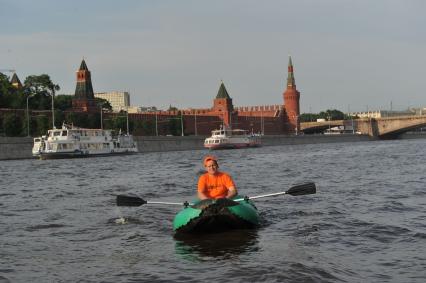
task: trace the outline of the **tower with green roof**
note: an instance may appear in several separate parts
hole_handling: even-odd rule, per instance
[[[214,103],[212,111],[217,115],[223,120],[224,125],[229,126],[231,126],[233,110],[234,110],[232,102],[232,98],[229,95],[224,85],[223,81],[222,81],[215,99],[214,98]]]

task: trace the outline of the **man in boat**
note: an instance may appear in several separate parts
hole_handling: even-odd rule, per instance
[[[200,200],[208,199],[231,198],[237,195],[237,190],[235,185],[230,175],[226,174],[228,173],[218,171],[218,167],[219,169],[217,158],[211,155],[209,155],[204,158],[203,163],[205,168],[207,172],[205,174],[201,175],[198,181],[198,196]]]

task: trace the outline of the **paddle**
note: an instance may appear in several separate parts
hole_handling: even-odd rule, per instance
[[[267,197],[280,195],[287,194],[294,196],[313,194],[317,193],[316,192],[316,188],[315,183],[311,182],[309,183],[301,184],[293,186],[288,190],[284,192],[280,192],[255,196],[249,197],[247,196],[243,198],[235,199],[232,201],[241,201],[245,200],[262,198]],[[147,201],[139,197],[122,195],[118,195],[116,199],[117,206],[140,206],[146,204],[157,204],[178,205],[182,205],[187,206],[193,204],[186,202],[167,202]]]
[[[249,197],[247,196],[243,198],[238,199],[234,199],[234,201],[241,201],[245,200],[262,198],[267,197],[280,195],[289,194],[293,196],[306,195],[311,194],[315,194],[316,192],[316,188],[315,183],[311,182],[309,183],[308,183],[296,185],[292,187],[288,190],[287,191],[274,193],[255,196]]]
[[[117,195],[116,202],[117,206],[140,206],[146,204],[160,204],[179,205],[188,205],[188,203],[186,202],[179,203],[173,202],[161,202],[151,201],[147,201],[139,197],[122,195]]]

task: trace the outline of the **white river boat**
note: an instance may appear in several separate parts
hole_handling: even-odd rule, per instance
[[[221,127],[219,130],[213,130],[211,137],[205,139],[204,143],[204,147],[212,150],[217,149],[229,149],[250,147],[254,147],[261,146],[261,135],[259,134],[248,133],[248,131],[240,129],[233,129]]]
[[[63,124],[61,129],[49,129],[47,135],[34,138],[34,142],[32,152],[33,156],[42,159],[75,158],[85,157],[117,155],[137,153],[138,151],[136,142],[133,141],[133,135],[123,134],[114,135],[112,130],[79,128],[72,125]]]

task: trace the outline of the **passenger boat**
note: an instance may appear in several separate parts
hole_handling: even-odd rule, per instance
[[[112,130],[94,129],[81,128],[71,125],[63,124],[61,129],[49,129],[47,135],[34,138],[34,142],[32,152],[33,156],[42,159],[75,158],[80,157],[102,156],[126,154],[129,154],[138,152],[137,145],[133,140],[132,135],[119,133],[118,135],[114,135]]]
[[[257,209],[250,200],[241,200],[241,197],[234,197],[234,200],[238,198],[242,201],[235,201],[231,199],[208,199],[195,202],[193,205],[188,205],[179,212],[175,217],[173,223],[173,228],[176,233],[205,233],[218,232],[235,229],[244,229],[257,227],[259,224],[259,218]]]
[[[205,139],[204,143],[204,147],[210,149],[223,149],[234,148],[255,147],[261,145],[261,135],[252,133],[250,135],[247,130],[237,129],[233,129],[222,127],[218,130],[213,130],[211,137]]]

